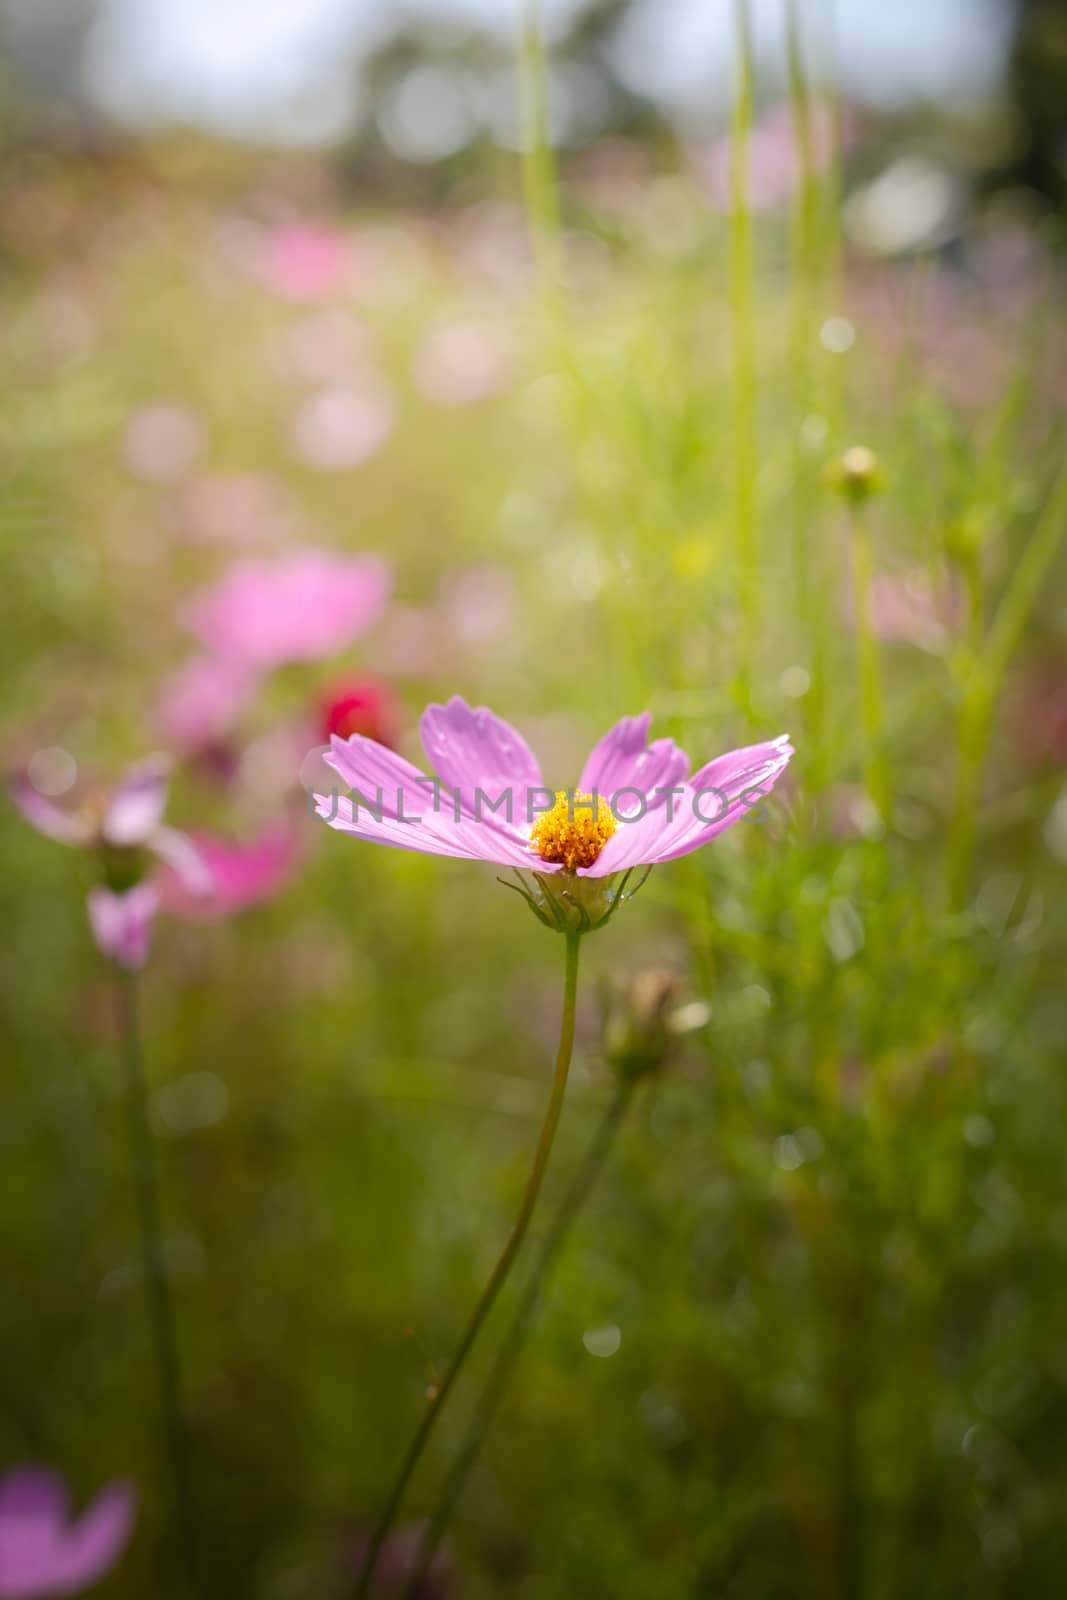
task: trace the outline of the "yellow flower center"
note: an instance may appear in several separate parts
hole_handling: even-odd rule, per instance
[[[579,867],[589,867],[596,861],[603,847],[616,830],[616,821],[607,802],[598,796],[596,803],[590,794],[579,791],[558,790],[552,808],[538,817],[532,829],[530,847],[544,862],[559,864],[572,873]]]

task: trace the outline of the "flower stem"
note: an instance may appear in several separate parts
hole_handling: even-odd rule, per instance
[[[190,1592],[199,1593],[194,1514],[186,1428],[183,1413],[181,1373],[172,1301],[163,1248],[159,1184],[148,1117],[135,976],[128,971],[116,975],[115,994],[119,1046],[125,1085],[134,1171],[136,1206],[149,1317],[156,1355],[182,1559]]]
[[[580,940],[578,933],[566,934],[565,980],[561,1031],[549,1103],[516,1220],[501,1253],[472,1312],[453,1356],[431,1395],[370,1540],[356,1585],[355,1600],[364,1600],[370,1591],[380,1554],[391,1529],[409,1483],[450,1394],[483,1325],[515,1262],[533,1214],[547,1167],[563,1103],[573,1048]]]
[[[752,671],[759,630],[759,598],[756,499],[756,421],[755,324],[753,301],[753,253],[749,182],[749,149],[754,103],[754,66],[751,19],[748,0],[734,0],[737,79],[731,130],[731,229],[730,300],[733,341],[733,405],[735,429],[735,545],[740,627],[739,638],[738,687],[744,708],[751,711]]]
[[[559,190],[549,130],[549,78],[545,45],[541,24],[539,0],[524,0],[517,45],[522,184],[536,277],[546,327],[560,352],[566,348],[567,319],[565,302],[564,261]]]
[[[875,570],[873,543],[865,511],[857,503],[851,506],[851,560],[853,576],[853,598],[860,684],[862,729],[865,749],[865,785],[884,826],[889,829],[891,789],[888,759],[884,738],[883,689],[880,648],[871,612],[871,592]]]
[[[825,779],[823,764],[827,636],[820,605],[825,580],[814,500],[812,464],[804,442],[804,424],[812,407],[813,385],[812,359],[819,288],[819,182],[816,167],[811,89],[806,66],[800,0],[787,0],[786,21],[787,58],[794,145],[800,173],[793,202],[790,261],[792,272],[789,345],[793,412],[791,488],[793,527],[793,576],[796,589],[796,608],[804,633],[811,678],[804,704],[809,755],[808,770],[813,784],[820,789]]]
[[[447,1474],[434,1513],[423,1534],[406,1591],[406,1600],[417,1600],[467,1477],[488,1433],[519,1356],[560,1251],[610,1153],[619,1128],[632,1100],[634,1082],[621,1077],[615,1093],[603,1114],[540,1247],[506,1335],[496,1357],[461,1446]]]
[[[1058,553],[1067,523],[1067,465],[1059,473],[1043,510],[1010,579],[978,658],[972,660],[960,707],[956,794],[946,855],[950,909],[960,911],[965,903],[978,826],[978,816],[984,766],[992,725],[995,702],[1014,655]]]

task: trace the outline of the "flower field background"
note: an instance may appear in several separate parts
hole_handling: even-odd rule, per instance
[[[773,797],[706,851],[663,866],[583,953],[576,1062],[534,1236],[543,1238],[612,1093],[649,969],[672,976],[673,1045],[633,1096],[604,1167],[571,1228],[424,1595],[532,1600],[1054,1595],[1067,1562],[1067,1085],[1064,1078],[1067,843],[1063,272],[1057,209],[1017,187],[973,202],[947,238],[891,251],[854,226],[896,131],[817,92],[795,60],[791,98],[736,97],[731,144],[617,134],[553,160],[538,131],[543,62],[524,50],[525,154],[482,148],[436,172],[215,144],[196,134],[64,142],[6,129],[0,207],[0,502],[3,759],[59,804],[160,750],[174,757],[168,822],[239,854],[238,889],[206,904],[168,879],[139,1002],[205,1594],[248,1600],[327,1600],[351,1593],[360,1551],[415,1423],[511,1222],[544,1107],[558,1022],[563,947],[481,866],[346,841],[313,818],[300,773],[329,732],[364,732],[420,763],[419,712],[458,693],[509,718],[540,752],[549,784],[569,785],[605,726],[643,709],[700,762],[787,731],[797,753]],[[77,1505],[119,1478],[137,1485],[137,1527],[99,1595],[184,1597],[139,1259],[110,977],[84,913],[94,860],[39,836],[3,808],[3,1114],[0,1120],[0,1469],[45,1462],[68,1478]],[[400,1534],[428,1514],[521,1290],[516,1280],[474,1354],[408,1495]],[[206,620],[204,598],[251,567],[288,574],[250,629],[285,631],[275,655],[239,669]],[[365,559],[381,591],[346,612],[326,554]],[[403,1593],[401,1547],[377,1587]]]

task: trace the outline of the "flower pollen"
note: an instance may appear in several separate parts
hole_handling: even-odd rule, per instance
[[[574,790],[557,790],[553,807],[539,816],[532,829],[530,847],[544,862],[561,865],[570,873],[581,867],[589,867],[595,862],[607,841],[616,832],[616,820],[607,802],[598,796]]]

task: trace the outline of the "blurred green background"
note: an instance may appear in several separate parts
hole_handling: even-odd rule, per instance
[[[300,860],[272,901],[222,923],[162,921],[143,988],[145,1043],[209,1593],[234,1600],[338,1597],[422,1405],[507,1231],[542,1114],[557,1026],[563,949],[484,868],[359,845],[311,822],[297,776],[335,684],[372,673],[395,697],[398,748],[420,762],[416,721],[424,703],[459,692],[513,720],[563,785],[610,722],[646,707],[695,759],[788,730],[798,753],[764,820],[654,874],[638,899],[585,948],[578,1057],[538,1227],[543,1228],[612,1090],[598,1002],[650,966],[677,975],[695,1030],[637,1101],[581,1218],[452,1529],[450,1594],[472,1599],[1057,1596],[1067,1564],[1067,1189],[1064,1184],[1067,793],[1061,471],[1066,393],[1062,249],[1067,37],[1059,5],[755,7],[752,116],[737,88],[737,7],[660,2],[547,8],[549,145],[521,134],[513,20],[485,8],[127,4],[5,4],[2,9],[0,496],[3,756],[10,769],[56,747],[101,778],[160,747],[180,757],[171,820],[247,838],[288,806],[299,819]],[[140,1484],[139,1528],[101,1596],[185,1594],[174,1563],[108,984],[84,917],[91,862],[36,835],[3,808],[3,1115],[0,1121],[0,1467],[47,1461],[69,1476],[79,1504],[114,1476]],[[192,649],[181,607],[238,561],[307,547],[383,553],[395,569],[392,603],[346,656],[275,673],[210,760],[176,742],[160,696]],[[425,1515],[508,1313],[502,1307],[414,1484],[405,1519]],[[826,469],[857,444],[877,452],[881,491],[855,510]],[[849,582],[859,540],[877,571],[875,628],[858,633]],[[881,725],[861,696],[861,650],[884,678]]]

